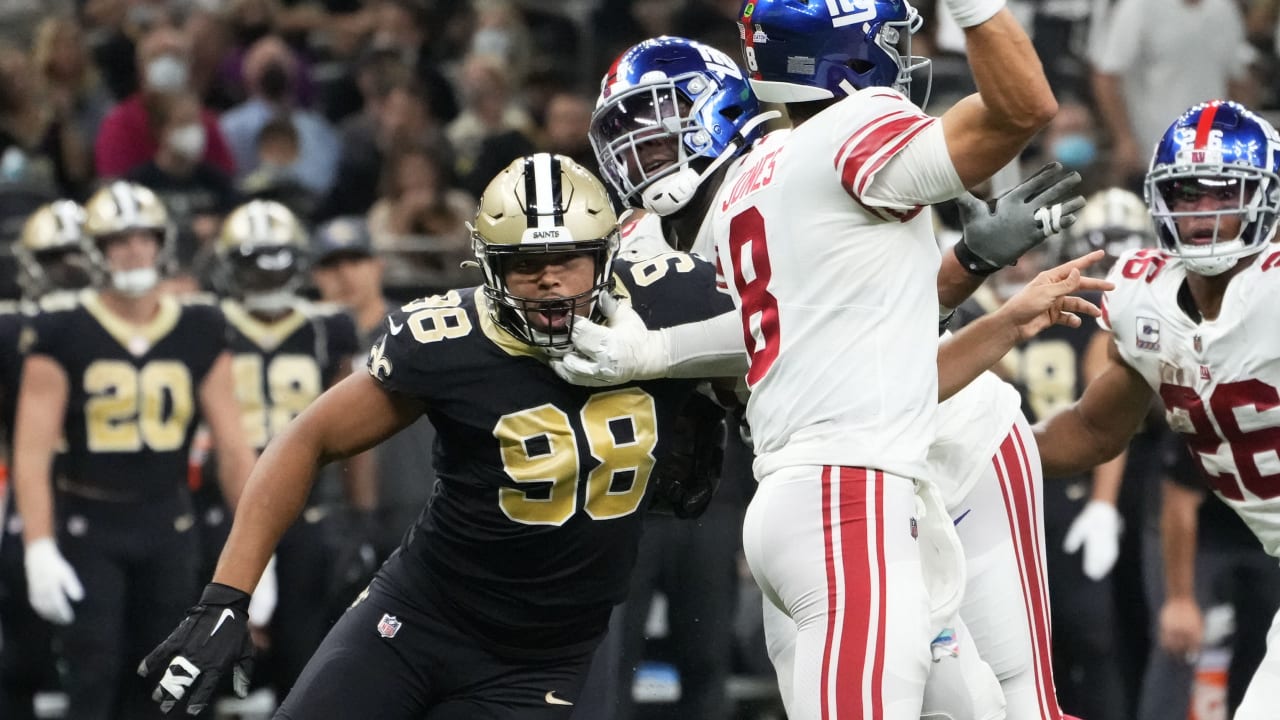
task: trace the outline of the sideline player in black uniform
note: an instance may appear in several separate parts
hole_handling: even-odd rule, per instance
[[[602,391],[565,384],[547,365],[548,356],[567,346],[573,323],[623,293],[649,325],[659,327],[726,312],[730,300],[715,289],[713,267],[681,254],[648,264],[614,263],[618,240],[615,217],[601,182],[568,158],[539,153],[515,161],[492,181],[481,198],[474,236],[475,255],[485,274],[485,285],[412,302],[386,318],[386,333],[370,352],[369,373],[356,373],[322,396],[269,446],[256,467],[213,582],[179,628],[138,668],[142,674],[163,671],[155,697],[164,707],[204,705],[219,676],[233,665],[239,677],[250,650],[244,622],[248,596],[280,535],[300,509],[318,464],[364,450],[426,413],[439,432],[436,447],[437,492],[401,546],[326,638],[276,716],[283,718],[567,718],[613,605],[625,597],[642,525],[654,464],[667,448],[675,412],[694,386],[684,379],[645,382]]]
[[[20,338],[39,299],[51,291],[83,289],[90,281],[90,268],[82,247],[84,210],[73,200],[61,200],[39,207],[26,221],[12,249],[18,266],[18,285],[22,292],[21,301],[0,303],[0,411],[3,417],[6,457],[11,446],[23,354],[20,350]],[[50,626],[34,612],[28,600],[23,561],[22,524],[14,506],[11,484],[6,492],[0,535],[0,634],[0,719],[35,720],[34,697],[37,691],[56,686]]]
[[[325,390],[349,374],[357,344],[354,320],[335,306],[314,305],[298,295],[307,256],[307,235],[297,217],[280,202],[256,200],[240,206],[228,214],[216,245],[216,281],[226,296],[220,304],[228,324],[235,389],[248,442],[259,454],[274,437]],[[338,582],[335,573],[353,573],[350,563],[328,551],[338,549],[340,540],[364,545],[364,564],[354,569],[360,587],[367,583],[376,567],[368,522],[349,522],[313,491],[301,518],[284,535],[276,552],[276,604],[269,616],[269,661],[265,666],[270,686],[283,698],[335,619],[332,603],[321,602]],[[377,495],[367,454],[352,459],[342,477],[351,506],[365,517],[374,510]],[[214,527],[205,552],[220,553],[230,526],[229,517],[221,526]],[[367,527],[363,538],[344,531],[338,536],[340,524]],[[347,594],[339,608],[351,601]],[[213,562],[204,569],[212,573]]]
[[[162,291],[158,283],[171,251],[171,229],[165,209],[150,189],[117,181],[98,191],[86,204],[85,250],[101,272],[101,289],[46,297],[31,324],[33,340],[23,368],[15,435],[15,492],[24,523],[25,563],[31,603],[39,615],[56,624],[71,718],[145,718],[157,712],[145,700],[145,686],[126,671],[133,658],[142,657],[181,613],[197,585],[194,521],[186,480],[187,458],[198,414],[207,422],[223,461],[223,480],[229,497],[234,499],[254,459],[240,429],[223,316],[209,304],[182,304]],[[65,438],[66,451],[55,479],[50,468],[59,438]]]

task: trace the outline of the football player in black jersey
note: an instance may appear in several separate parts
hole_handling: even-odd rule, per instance
[[[337,307],[312,304],[298,295],[305,269],[308,238],[295,214],[279,202],[256,200],[237,207],[227,216],[215,247],[216,279],[226,297],[220,304],[228,323],[234,382],[247,440],[258,452],[325,389],[349,374],[357,343],[354,321]],[[368,454],[350,460],[341,475],[353,513],[341,513],[324,494],[313,491],[301,518],[284,535],[277,550],[276,573],[277,603],[273,611],[254,618],[256,624],[269,622],[269,660],[266,667],[269,683],[283,698],[334,620],[333,603],[320,602],[334,587],[363,588],[376,568],[369,516],[377,499]],[[203,518],[226,518],[223,523],[202,526],[215,562],[231,522],[221,510],[216,484],[208,483],[199,495],[216,504]],[[340,609],[350,601],[350,593],[341,599]],[[351,583],[335,574],[353,575]]]
[[[15,432],[14,472],[16,499],[24,521],[25,563],[29,599],[36,612],[56,625],[71,718],[143,718],[157,711],[145,701],[145,686],[125,668],[161,638],[189,602],[197,585],[194,521],[186,479],[188,454],[198,415],[208,423],[222,461],[224,486],[233,502],[254,459],[242,432],[234,392],[223,315],[212,304],[184,304],[163,293],[158,283],[170,256],[172,230],[164,207],[150,189],[116,181],[97,192],[86,204],[85,251],[99,272],[99,289],[45,297],[31,324],[31,344],[23,368]],[[66,449],[54,478],[52,460],[60,438],[65,438]]]
[[[220,675],[233,668],[239,677],[250,650],[245,620],[248,597],[279,538],[302,507],[318,465],[365,450],[426,413],[436,427],[437,491],[404,542],[323,642],[276,716],[282,718],[567,718],[614,604],[624,599],[649,496],[650,472],[668,447],[674,414],[693,387],[686,379],[633,383],[603,391],[568,385],[547,366],[548,357],[566,348],[574,322],[625,296],[649,326],[660,327],[725,312],[730,300],[715,289],[713,267],[684,255],[665,255],[651,263],[614,262],[618,239],[615,216],[601,182],[568,158],[541,153],[516,160],[493,180],[482,195],[473,233],[475,256],[485,274],[485,285],[412,302],[386,318],[385,333],[371,351],[367,373],[356,373],[327,392],[270,444],[255,468],[213,581],[181,626],[144,661],[139,673],[161,675],[155,698],[165,707],[204,705]]]
[[[51,291],[80,289],[91,281],[90,268],[82,246],[84,210],[73,200],[60,200],[40,207],[26,220],[12,250],[18,265],[18,283],[23,295],[19,302],[0,304],[0,412],[3,416],[6,449],[11,444],[22,358],[20,340],[36,301]],[[23,562],[22,525],[13,503],[12,493],[7,491],[0,536],[0,632],[5,640],[0,645],[0,719],[35,720],[34,701],[36,691],[56,685],[49,625],[35,613],[29,604]]]

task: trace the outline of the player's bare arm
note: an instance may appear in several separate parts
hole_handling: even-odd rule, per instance
[[[249,476],[231,532],[218,564],[213,581],[248,592],[253,589],[279,539],[301,510],[319,468],[330,461],[352,456],[370,448],[412,423],[423,412],[419,402],[385,391],[368,373],[356,372],[323,394],[267,446]]]
[[[1041,273],[1023,289],[998,309],[974,321],[940,345],[938,352],[939,382],[939,400],[945,400],[992,366],[1015,346],[1052,325],[1059,324],[1075,328],[1081,325],[1081,314],[1096,318],[1102,313],[1095,305],[1070,293],[1112,289],[1112,284],[1106,281],[1085,276],[1080,271],[1104,257],[1104,251],[1096,251]]]
[[[208,426],[219,457],[218,471],[220,487],[229,508],[234,510],[254,463],[254,452],[244,434],[239,405],[236,400],[231,369],[231,354],[224,351],[214,363],[200,385],[199,398],[202,415]]]
[[[1194,593],[1195,561],[1198,532],[1198,510],[1204,499],[1203,492],[1167,480],[1163,482],[1160,528],[1165,580],[1165,602],[1159,613],[1158,640],[1162,648],[1175,655],[1188,655],[1199,652],[1203,634],[1203,618]]]
[[[53,536],[53,515],[51,466],[57,444],[62,435],[65,409],[69,392],[68,378],[59,364],[47,355],[32,354],[25,360],[18,399],[13,452],[15,495],[19,513],[24,519],[24,539],[26,543]]]
[[[1049,122],[1057,112],[1057,104],[1038,57],[1026,33],[1008,9],[1003,7],[987,19],[968,26],[960,20],[965,32],[968,59],[978,91],[955,104],[940,118],[954,167],[965,187],[971,187],[987,179],[1017,156],[1035,134]],[[964,11],[973,12],[986,3],[957,0],[950,0],[947,4],[959,20]],[[969,22],[978,20],[980,13]]]
[[[1125,449],[1146,413],[1151,399],[1152,391],[1141,375],[1121,358],[1115,344],[1110,342],[1105,367],[1088,385],[1082,397],[1070,407],[1035,426],[1034,430],[1046,477],[1058,477],[1080,473],[1112,458]]]

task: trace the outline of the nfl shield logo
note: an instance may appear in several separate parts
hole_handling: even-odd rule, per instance
[[[1193,338],[1193,344],[1195,352],[1202,352],[1202,341],[1201,336],[1197,334]]]
[[[378,624],[377,629],[378,633],[384,638],[390,638],[394,637],[402,626],[402,622],[394,616],[390,614],[384,614]]]

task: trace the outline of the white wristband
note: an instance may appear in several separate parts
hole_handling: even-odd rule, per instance
[[[985,22],[998,13],[1006,4],[1005,0],[944,0],[947,9],[961,28],[970,28]]]

